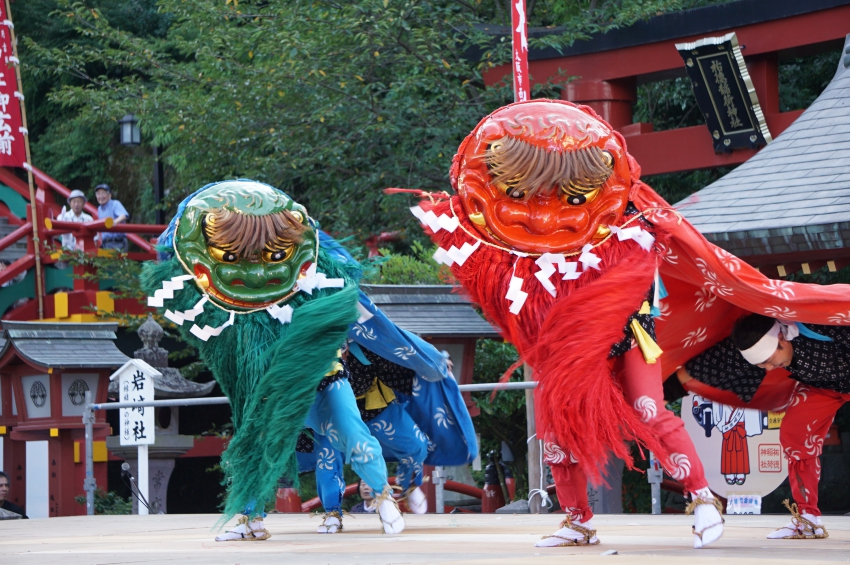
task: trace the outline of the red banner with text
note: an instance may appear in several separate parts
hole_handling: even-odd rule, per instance
[[[528,61],[527,26],[526,13],[526,0],[511,0],[512,12],[513,80],[515,97],[514,102],[530,100],[530,91]]]
[[[24,133],[22,123],[21,104],[24,96],[18,91],[15,67],[19,62],[14,56],[12,45],[11,21],[9,20],[5,2],[0,1],[0,166],[11,167],[23,167],[26,160]]]

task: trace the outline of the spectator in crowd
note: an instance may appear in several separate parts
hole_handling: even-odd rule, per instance
[[[359,482],[358,490],[359,494],[363,500],[352,507],[349,513],[374,513],[376,509],[373,505],[374,499],[374,494],[371,488],[361,479]]]
[[[8,476],[2,471],[0,471],[0,520],[7,519],[27,519],[24,509],[12,503],[8,499],[10,488],[10,482]]]
[[[113,218],[113,225],[125,223],[130,216],[120,201],[112,199],[111,187],[107,184],[98,184],[95,189],[95,195],[98,202],[98,219]],[[129,244],[125,233],[104,232],[99,234],[101,242],[101,249],[115,249],[125,253],[129,250]]]
[[[69,196],[68,201],[70,209],[66,210],[64,206],[57,220],[65,222],[82,223],[92,222],[93,220],[91,216],[83,211],[86,200],[85,194],[79,190],[73,190]],[[74,234],[67,233],[61,236],[62,248],[68,250],[73,250],[77,249],[77,243]]]
[[[7,287],[18,283],[22,281],[26,276],[27,271],[24,271],[16,276],[10,280],[4,283],[0,286]],[[4,260],[0,260],[0,272],[5,271],[12,263],[11,261],[3,259]]]

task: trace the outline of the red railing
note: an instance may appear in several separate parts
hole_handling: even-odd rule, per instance
[[[57,194],[63,202],[71,193],[69,189],[45,173],[33,167],[32,172],[36,187],[35,202],[30,202],[30,194],[27,182],[18,177],[12,169],[0,167],[0,181],[27,200],[27,218],[10,233],[0,240],[0,252],[23,238],[27,239],[27,252],[0,273],[0,286],[35,266],[37,257],[43,266],[57,262],[52,256],[58,247],[53,245],[53,238],[69,233],[75,236],[79,248],[85,252],[94,254],[100,252],[95,240],[97,233],[114,232],[126,234],[129,241],[141,249],[128,254],[129,259],[138,261],[156,259],[155,241],[145,237],[159,235],[167,226],[159,225],[125,224],[113,225],[111,219],[96,220],[85,224],[58,221],[54,219],[59,213],[61,207],[57,202]],[[84,293],[98,290],[96,283],[74,280],[74,291]],[[93,269],[89,267],[74,267],[74,278],[78,279],[85,273],[92,273]],[[98,210],[92,203],[85,203],[84,210],[96,218]],[[88,304],[94,296],[89,296],[84,300],[70,300],[69,304]],[[51,317],[52,307],[35,313],[39,316]],[[32,319],[33,314],[28,307],[22,317]],[[37,246],[33,236],[33,216],[37,219],[35,227]]]

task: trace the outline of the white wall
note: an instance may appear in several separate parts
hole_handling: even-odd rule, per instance
[[[49,518],[49,462],[48,441],[26,441],[26,502],[25,509],[29,518]]]

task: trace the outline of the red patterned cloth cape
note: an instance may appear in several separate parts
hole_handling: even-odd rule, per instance
[[[648,252],[634,240],[619,241],[611,236],[591,250],[601,259],[599,270],[586,267],[578,280],[549,279],[557,296],[546,290],[538,277],[537,258],[484,239],[471,221],[457,195],[433,194],[421,202],[417,216],[431,212],[445,224],[442,228],[433,223],[426,231],[440,247],[442,256],[451,258],[452,271],[470,298],[516,347],[523,359],[531,365],[540,384],[535,395],[538,431],[571,451],[591,478],[599,478],[599,470],[611,452],[631,465],[631,456],[622,441],[636,440],[665,458],[666,454],[649,427],[644,424],[625,401],[618,384],[611,378],[612,365],[607,359],[611,346],[622,339],[625,322],[640,306],[650,289],[657,267],[670,296],[661,302],[662,315],[657,324],[658,343],[664,352],[660,359],[663,377],[670,375],[688,360],[728,335],[733,323],[743,312],[758,312],[786,320],[823,324],[850,324],[850,285],[837,285],[829,287],[769,279],[739,259],[712,244],[648,186],[640,181],[640,167],[626,152],[625,138],[613,131],[627,159],[631,186],[627,195],[640,214],[654,226],[655,246]],[[749,406],[774,408],[788,403],[795,384],[779,371],[773,371]],[[728,404],[746,406],[736,396],[692,381],[688,387],[704,396]],[[521,290],[529,294],[518,315],[508,312],[512,302],[506,298],[512,276],[523,280]],[[458,182],[458,168],[472,133],[461,146],[451,173],[454,187]],[[637,216],[626,215],[617,227],[637,226]],[[577,261],[580,251],[565,254],[568,261]],[[585,114],[598,118],[590,108],[578,106]]]

